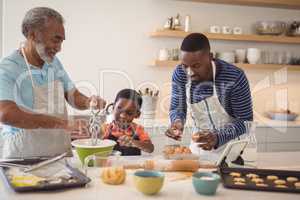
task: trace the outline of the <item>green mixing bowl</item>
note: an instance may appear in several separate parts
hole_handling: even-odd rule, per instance
[[[104,139],[106,140],[98,140],[96,145],[92,145],[92,143],[91,139],[78,139],[80,140],[75,140],[71,143],[75,148],[80,160],[83,165],[84,163],[84,161],[87,156],[95,154],[103,153],[103,156],[106,156],[110,155],[113,150],[113,149],[116,144],[116,142],[112,140]]]

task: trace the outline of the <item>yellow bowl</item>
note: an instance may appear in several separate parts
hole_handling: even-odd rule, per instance
[[[164,181],[164,174],[160,172],[156,171],[150,171],[144,170],[146,171],[136,171],[134,174],[133,178],[135,187],[141,192],[146,195],[154,195],[158,193],[161,189],[163,185]]]

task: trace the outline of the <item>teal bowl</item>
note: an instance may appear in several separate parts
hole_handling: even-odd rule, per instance
[[[220,182],[220,177],[218,174],[207,172],[195,172],[192,177],[192,181],[194,188],[198,194],[209,195],[213,195],[215,194],[217,189]]]

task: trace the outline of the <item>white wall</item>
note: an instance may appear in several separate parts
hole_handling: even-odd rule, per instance
[[[165,47],[175,47],[180,45],[181,39],[166,39],[148,38],[149,33],[162,26],[167,17],[179,13],[183,15],[190,14],[192,18],[192,30],[197,31],[206,31],[210,25],[225,25],[242,27],[246,33],[250,33],[252,24],[258,20],[280,20],[289,21],[300,18],[300,11],[294,10],[210,4],[177,1],[171,0],[129,0],[123,1],[115,0],[27,0],[21,3],[17,0],[4,0],[3,54],[7,55],[19,46],[19,42],[23,39],[20,29],[22,18],[27,10],[36,6],[48,6],[58,10],[66,18],[66,40],[63,45],[63,50],[59,55],[68,72],[77,85],[91,88],[95,87],[98,93],[101,85],[101,94],[111,102],[119,89],[131,86],[126,79],[116,74],[109,74],[100,80],[100,74],[102,70],[117,70],[123,72],[128,76],[134,87],[138,87],[141,83],[148,82],[156,84],[162,92],[160,116],[166,117],[167,113],[162,111],[168,108],[169,82],[173,68],[161,68],[148,66],[150,62],[155,58],[159,49]],[[258,47],[264,49],[271,49],[286,50],[299,53],[300,45],[263,44],[239,42],[211,41],[213,49],[217,51],[232,50],[237,48]],[[275,87],[261,90],[254,94],[254,99],[256,111],[262,111],[272,108],[275,102],[274,93]],[[300,95],[297,91],[299,72],[290,72],[288,76],[288,84],[280,87],[288,90],[292,108],[300,113]],[[249,70],[247,73],[253,87],[266,78],[270,78],[272,84],[274,77],[273,72],[266,70]]]

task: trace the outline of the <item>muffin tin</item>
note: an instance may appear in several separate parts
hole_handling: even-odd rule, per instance
[[[72,167],[67,164],[66,163],[66,167],[68,171],[68,178],[63,177],[59,178],[52,178],[50,177],[34,186],[16,186],[11,182],[12,178],[10,174],[9,173],[9,169],[11,168],[5,167],[0,167],[0,173],[3,178],[12,189],[17,192],[31,192],[40,191],[57,190],[84,186],[91,181],[91,179],[87,177],[81,172],[79,170]],[[15,164],[30,165],[36,164],[44,160],[36,159],[31,159],[27,160],[10,162]]]
[[[221,176],[224,187],[229,188],[235,189],[250,190],[267,191],[282,192],[296,193],[300,193],[300,186],[296,187],[295,183],[300,184],[300,171],[275,170],[267,169],[240,168],[219,168],[219,172]],[[299,179],[296,181],[291,181],[289,177],[293,177]]]

